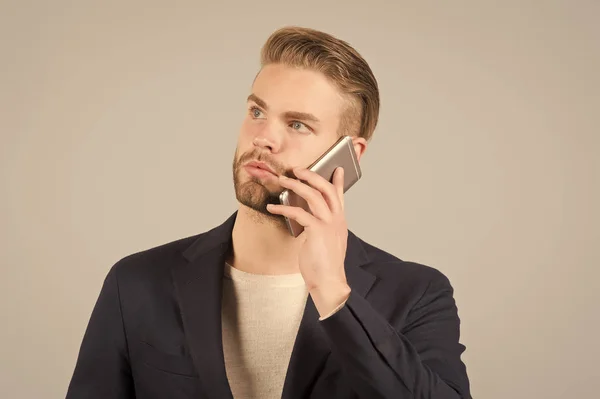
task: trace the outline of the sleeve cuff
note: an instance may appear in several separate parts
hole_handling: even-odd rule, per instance
[[[331,312],[328,314],[319,318],[319,321],[322,321],[330,317],[336,313],[344,307],[348,299],[349,298],[347,298]]]

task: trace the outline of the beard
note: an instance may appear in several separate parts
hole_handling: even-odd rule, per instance
[[[282,165],[273,160],[268,154],[257,149],[245,153],[240,156],[236,148],[233,164],[233,177],[236,199],[243,205],[261,214],[273,219],[277,219],[283,222],[284,220],[283,216],[271,214],[267,209],[267,204],[280,204],[279,200],[279,196],[283,189],[279,188],[274,191],[265,186],[258,178],[251,176],[246,178],[242,176],[243,172],[243,165],[250,161],[259,161],[267,164],[279,175],[283,174],[289,177],[294,175],[285,169]]]

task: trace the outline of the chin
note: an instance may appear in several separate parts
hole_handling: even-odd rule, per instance
[[[236,185],[235,190],[237,200],[242,204],[261,213],[270,214],[266,208],[267,204],[272,203],[279,203],[278,199],[279,193],[274,194],[261,184],[251,180],[246,182]]]

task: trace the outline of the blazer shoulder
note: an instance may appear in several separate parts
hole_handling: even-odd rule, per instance
[[[149,278],[163,276],[170,273],[170,268],[175,262],[179,262],[183,256],[183,252],[196,241],[206,233],[203,233],[181,238],[170,242],[135,252],[121,258],[113,265],[109,273],[115,274],[120,281],[135,280],[144,280]]]
[[[404,281],[408,280],[418,284],[427,286],[431,284],[448,285],[450,284],[448,277],[445,274],[435,267],[414,261],[405,260],[360,239],[359,239],[368,257],[370,262],[363,267],[386,279],[402,280]]]

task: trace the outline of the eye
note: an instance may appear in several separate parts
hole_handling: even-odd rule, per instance
[[[293,121],[290,123],[290,127],[295,130],[299,132],[308,133],[312,132],[311,131],[310,127],[303,123],[298,121]]]
[[[249,109],[251,116],[255,119],[264,119],[263,112],[259,108],[255,106],[251,106]]]

